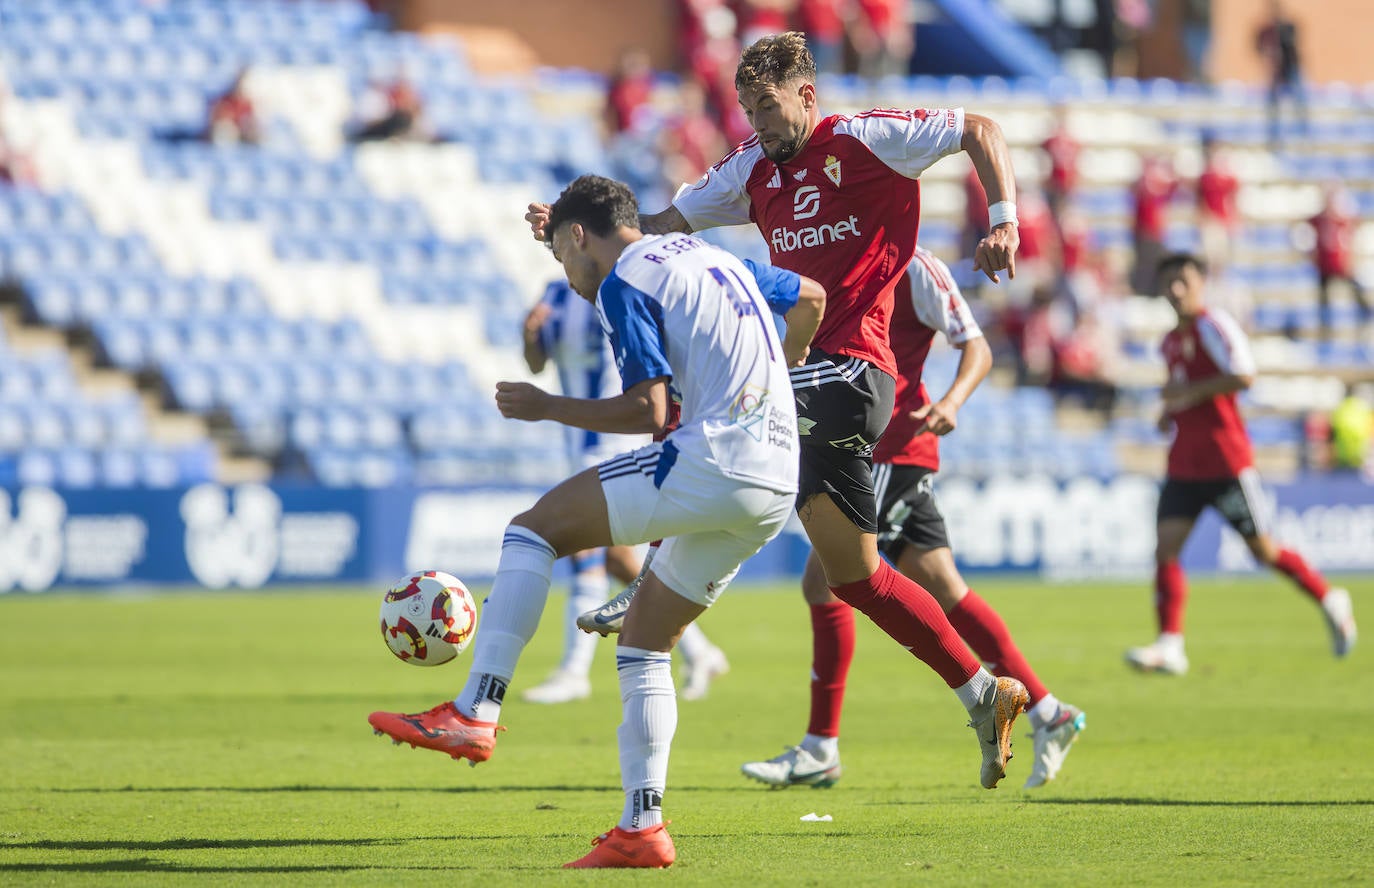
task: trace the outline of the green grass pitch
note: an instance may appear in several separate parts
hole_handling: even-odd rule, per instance
[[[622,805],[615,740],[619,705],[611,650],[598,651],[594,695],[586,704],[546,707],[509,702],[495,757],[476,769],[372,736],[364,718],[371,709],[427,709],[461,687],[469,656],[437,669],[416,669],[391,658],[375,628],[379,593],[371,590],[135,595],[62,594],[0,597],[0,885],[504,885],[655,884],[700,885],[1374,885],[1374,686],[1369,643],[1344,662],[1333,661],[1319,612],[1283,582],[1259,577],[1194,583],[1188,620],[1192,673],[1183,679],[1136,675],[1122,665],[1121,650],[1152,637],[1153,618],[1147,584],[1051,584],[1021,579],[974,584],[1000,610],[1050,689],[1087,710],[1088,727],[1057,781],[1037,791],[1022,791],[1032,748],[1022,719],[1008,777],[995,792],[977,787],[979,750],[961,707],[936,676],[862,620],[841,745],[846,776],[834,789],[771,791],[741,778],[739,763],[773,755],[803,733],[808,695],[809,623],[798,592],[788,587],[734,588],[702,622],[734,667],[703,701],[681,704],[665,806],[680,858],[668,872],[571,872],[558,869],[616,821]],[[555,594],[511,693],[541,679],[557,658],[563,600]],[[1374,580],[1351,582],[1358,616],[1374,620]],[[833,815],[830,823],[801,822],[808,812]]]

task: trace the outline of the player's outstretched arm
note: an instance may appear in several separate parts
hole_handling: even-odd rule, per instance
[[[620,395],[605,399],[583,399],[554,395],[526,382],[497,382],[496,404],[504,417],[529,421],[552,420],[562,424],[597,432],[620,434],[653,434],[662,431],[668,416],[669,397],[666,377],[659,377],[636,384]]]
[[[801,283],[797,303],[785,313],[786,333],[782,344],[785,360],[789,367],[798,366],[804,363],[809,353],[810,344],[823,318],[826,301],[826,292],[823,286],[813,279],[799,275]]]
[[[957,412],[989,373],[993,363],[991,348],[984,337],[979,336],[954,346],[962,351],[955,378],[946,393],[941,399],[914,412],[912,416],[925,422],[915,433],[920,434],[928,431],[938,436],[946,435],[957,427]]]
[[[640,230],[647,234],[692,233],[692,227],[678,209],[672,205],[655,214],[639,214]]]
[[[989,117],[967,113],[961,147],[969,156],[991,207],[1001,204],[1013,214],[1016,197],[1015,176],[1008,147],[1000,126]],[[983,271],[993,282],[1000,282],[999,271],[1006,269],[1010,278],[1015,277],[1015,254],[1019,245],[1019,236],[1014,219],[1000,222],[994,217],[991,232],[975,247],[974,268]]]
[[[541,336],[542,329],[552,312],[547,304],[540,302],[531,309],[524,320],[522,330],[524,359],[531,372],[535,374],[541,373],[547,364],[548,355],[544,348]]]

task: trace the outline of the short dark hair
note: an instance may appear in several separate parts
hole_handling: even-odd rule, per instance
[[[639,228],[639,216],[637,200],[629,186],[616,180],[594,175],[582,175],[566,187],[551,208],[546,228],[547,234],[546,242],[551,246],[553,233],[564,224],[576,222],[598,236],[608,236],[620,227]]]
[[[1196,269],[1201,276],[1206,277],[1208,272],[1206,262],[1196,254],[1184,251],[1169,253],[1159,260],[1155,269],[1155,280],[1159,281],[1164,275],[1181,270],[1190,266]]]
[[[816,65],[802,32],[792,31],[761,38],[748,47],[743,53],[737,68],[735,83],[737,90],[763,85],[779,85],[797,77],[814,84],[816,77]]]

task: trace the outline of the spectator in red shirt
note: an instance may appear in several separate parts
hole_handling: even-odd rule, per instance
[[[354,141],[378,141],[392,139],[431,140],[431,135],[424,121],[423,105],[419,94],[405,78],[398,78],[385,86],[376,88],[371,101],[376,107],[376,114],[353,137]]]
[[[1077,186],[1078,176],[1078,162],[1081,146],[1069,132],[1067,107],[1059,106],[1054,130],[1042,145],[1050,163],[1045,189],[1050,211],[1056,222],[1062,217],[1066,204]]]
[[[663,173],[671,194],[682,182],[689,182],[725,154],[729,147],[723,133],[708,109],[706,93],[701,84],[688,79],[680,87],[674,116],[667,122],[659,142]]]
[[[1371,307],[1366,291],[1356,275],[1353,254],[1353,244],[1357,222],[1355,218],[1349,194],[1339,185],[1330,185],[1327,189],[1322,210],[1309,221],[1314,236],[1313,261],[1319,276],[1319,298],[1321,335],[1325,339],[1331,335],[1330,302],[1333,285],[1344,283],[1351,291],[1360,311],[1362,321],[1367,323],[1371,316]]]
[[[736,0],[737,34],[743,44],[752,44],[755,40],[788,31],[788,13],[795,0]]]
[[[843,10],[843,0],[799,0],[796,10],[798,29],[804,33],[816,63],[818,74],[841,74],[844,67],[844,48],[846,25]]]
[[[1135,207],[1134,228],[1135,264],[1130,281],[1136,294],[1145,294],[1152,291],[1155,274],[1155,267],[1164,255],[1168,208],[1178,188],[1178,181],[1171,162],[1161,155],[1145,158],[1141,176],[1132,189]]]
[[[643,48],[635,47],[626,50],[622,53],[612,74],[606,99],[606,122],[609,133],[614,136],[635,128],[639,117],[650,101],[653,87],[653,74],[648,53]]]
[[[1239,232],[1240,218],[1237,202],[1239,181],[1232,170],[1228,158],[1214,141],[1208,139],[1203,142],[1204,166],[1196,185],[1196,194],[1199,225],[1204,256],[1209,266],[1218,276],[1230,267],[1234,249],[1234,241]]]
[[[247,73],[246,68],[238,74],[230,88],[211,104],[206,139],[215,144],[259,144],[261,135],[254,104],[246,91],[246,79]]]
[[[987,196],[976,170],[970,165],[964,180],[965,204],[965,219],[963,233],[962,255],[972,255],[977,244],[989,234],[990,224]]]
[[[914,27],[907,18],[905,0],[856,0],[858,14],[854,20],[850,35],[859,59],[858,73],[869,78],[906,74],[914,47]]]

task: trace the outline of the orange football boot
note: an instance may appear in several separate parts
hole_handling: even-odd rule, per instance
[[[663,823],[643,830],[629,831],[617,827],[592,840],[593,850],[580,859],[564,864],[564,868],[667,868],[676,860],[675,846],[665,828],[667,824]]]
[[[473,765],[487,761],[494,751],[496,732],[506,730],[493,722],[483,722],[469,719],[457,710],[451,700],[422,713],[412,714],[372,712],[367,719],[377,735],[389,735],[396,744],[403,743],[447,753],[454,759],[466,759]]]

